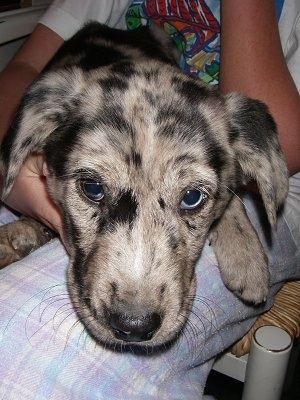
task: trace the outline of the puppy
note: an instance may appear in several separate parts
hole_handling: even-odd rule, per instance
[[[21,165],[31,153],[44,153],[48,170],[47,184],[50,195],[61,211],[70,261],[68,280],[70,295],[77,313],[91,335],[106,345],[130,344],[142,346],[159,346],[172,340],[177,336],[187,319],[195,291],[195,263],[207,238],[211,240],[223,279],[227,287],[247,302],[259,303],[265,299],[268,289],[268,263],[261,244],[246,214],[242,203],[235,194],[239,187],[253,180],[257,183],[272,229],[276,224],[276,215],[287,194],[287,171],[277,138],[275,123],[264,104],[235,93],[225,96],[180,71],[175,62],[172,46],[160,32],[143,27],[133,31],[119,31],[91,22],[64,44],[46,70],[31,86],[23,98],[15,119],[1,147],[2,170],[4,175],[3,200],[9,194]]]

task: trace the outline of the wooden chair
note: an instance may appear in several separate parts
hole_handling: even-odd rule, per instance
[[[232,346],[232,348],[218,359],[215,363],[213,369],[221,373],[243,382],[245,387],[246,380],[249,379],[249,373],[247,373],[248,359],[248,355],[251,350],[251,345],[254,333],[262,326],[275,326],[280,328],[289,334],[292,340],[300,336],[300,280],[285,283],[275,297],[274,304],[271,309],[258,317],[254,324],[245,336]],[[274,368],[274,376],[272,376],[273,366],[271,364],[268,371],[270,378],[267,386],[278,385],[278,377],[275,373],[276,368]],[[244,391],[242,400],[250,398],[254,400],[265,399],[263,392],[259,398],[257,396],[257,388],[253,386],[253,392],[255,397],[249,397],[249,385],[247,385],[247,396]],[[292,364],[295,363],[299,350],[299,344],[293,352],[289,365],[291,370]],[[288,366],[281,371],[282,375],[279,380],[284,381]],[[251,385],[256,385],[251,378]],[[277,393],[278,397],[282,393]]]

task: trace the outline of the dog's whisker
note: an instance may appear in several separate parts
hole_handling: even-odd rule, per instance
[[[39,307],[40,311],[39,312],[40,317],[40,321],[42,320],[44,315],[47,311],[48,308],[52,308],[53,305],[69,299],[69,295],[67,294],[63,295],[57,294],[59,295],[55,295],[43,300],[43,301],[39,303]],[[43,309],[41,312],[41,308],[43,304]]]
[[[75,315],[75,311],[74,308],[70,302],[66,303],[61,306],[56,310],[52,319],[53,323],[53,328],[55,324],[55,320],[56,320],[67,313],[68,313],[67,316],[60,320],[60,324],[62,324],[65,320],[67,318],[73,314],[74,315]]]
[[[77,329],[78,324],[81,328],[82,324],[82,323],[78,318],[72,325],[72,326],[68,331],[66,338],[66,347],[70,340],[70,339],[72,336],[75,329]],[[83,334],[86,334],[86,331],[84,327],[83,326],[79,335],[78,336],[77,341],[77,345],[78,347],[81,341],[81,336],[82,338]],[[73,313],[68,316],[73,315]]]
[[[54,331],[55,329],[55,320],[58,315],[62,312],[61,310],[68,305],[70,305],[70,303],[69,302],[64,304],[57,309],[55,311],[53,315],[51,312],[51,317],[50,315],[46,321],[44,316],[39,316],[39,320],[38,322],[39,328],[34,332],[33,332],[32,336],[34,336],[44,328],[51,322],[52,322],[52,326]],[[34,320],[33,314],[34,310],[27,316],[25,324],[25,330],[29,332],[28,326],[31,321]],[[55,304],[59,300],[55,300],[51,305]],[[45,314],[45,310],[43,310],[43,314]],[[74,314],[74,310],[72,309],[73,310],[73,314]],[[45,306],[48,307],[48,306],[49,305]],[[44,321],[43,323],[41,322]]]
[[[47,288],[42,289],[38,292],[36,293],[26,300],[26,302],[24,303],[18,308],[16,310],[12,315],[5,326],[3,332],[4,333],[6,332],[13,320],[20,311],[21,313],[22,309],[23,309],[33,301],[38,299],[40,295],[47,293],[50,290],[64,286],[64,284],[55,284],[57,285],[53,285]],[[30,311],[29,315],[36,310],[36,308],[40,306],[40,302]]]
[[[247,207],[247,205],[239,194],[226,185],[223,185],[229,192],[233,194],[234,197],[238,199],[245,208],[248,212],[250,210]]]

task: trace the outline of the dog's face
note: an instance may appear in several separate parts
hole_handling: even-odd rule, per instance
[[[94,337],[102,343],[142,343],[146,345],[160,345],[174,339],[186,321],[195,291],[194,266],[214,221],[221,217],[234,192],[240,184],[248,180],[247,174],[256,179],[262,188],[263,199],[275,197],[268,202],[267,209],[271,221],[277,207],[285,196],[285,171],[268,175],[267,169],[273,170],[284,165],[274,130],[273,122],[262,105],[238,95],[223,97],[167,63],[144,59],[139,62],[121,62],[88,71],[78,67],[46,73],[31,89],[9,143],[4,145],[4,165],[6,169],[6,187],[8,191],[18,170],[20,154],[25,158],[31,151],[44,151],[49,171],[48,181],[49,193],[60,208],[63,216],[67,246],[70,253],[69,286],[73,303],[81,319]],[[259,129],[265,130],[265,142],[259,137]],[[33,127],[36,133],[29,136],[26,132]],[[13,150],[5,151],[12,144]]]
[[[86,87],[67,126],[61,125],[50,139],[45,149],[49,172],[49,191],[62,210],[68,245],[71,256],[70,289],[80,314],[95,337],[106,342],[121,340],[139,341],[147,339],[153,344],[160,344],[176,336],[186,318],[195,291],[194,266],[213,220],[221,214],[231,195],[228,189],[234,190],[238,176],[233,152],[228,142],[229,132],[225,102],[206,89],[199,86],[170,67],[139,65],[132,74],[118,84],[116,74],[110,71],[97,72],[98,85],[94,78]],[[204,99],[195,105],[190,101],[191,89]],[[114,83],[114,89],[109,93],[101,81]],[[133,332],[126,335],[132,325],[137,325]]]

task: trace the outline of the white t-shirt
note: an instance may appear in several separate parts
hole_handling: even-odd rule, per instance
[[[100,22],[109,26],[121,29],[126,29],[125,16],[127,10],[132,1],[132,0],[79,0],[54,0],[39,22],[45,25],[54,31],[65,40],[69,39],[84,24],[88,21],[92,20]]]
[[[300,93],[300,0],[285,0],[282,11],[279,21],[279,29],[283,51],[285,56],[288,67],[297,87]]]
[[[279,21],[279,29],[283,51],[290,72],[297,87],[300,93],[300,0],[285,0]],[[296,243],[300,248],[300,172],[291,177],[289,181],[290,188],[283,213],[289,227]]]

